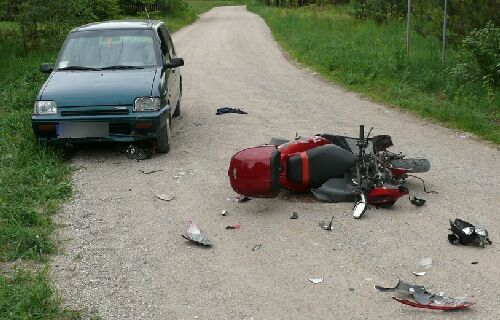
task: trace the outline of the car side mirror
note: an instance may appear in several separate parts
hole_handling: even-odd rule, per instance
[[[171,63],[166,63],[165,66],[167,68],[174,68],[179,67],[184,65],[184,60],[181,58],[172,58],[170,62]]]
[[[40,66],[40,71],[43,73],[51,73],[54,69],[54,64],[48,63],[42,63]]]

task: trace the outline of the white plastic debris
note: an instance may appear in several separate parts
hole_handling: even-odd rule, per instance
[[[418,261],[416,265],[418,270],[426,270],[432,267],[433,261],[434,260],[430,257],[426,257]]]
[[[156,197],[161,200],[165,201],[169,201],[173,200],[174,196],[170,194],[156,194]]]
[[[315,284],[318,284],[323,282],[324,280],[323,276],[322,278],[309,278],[309,282],[310,281]]]
[[[416,276],[423,276],[427,273],[422,271],[423,272],[415,272],[414,270],[413,274]]]

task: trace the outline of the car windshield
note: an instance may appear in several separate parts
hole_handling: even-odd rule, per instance
[[[69,70],[90,70],[111,69],[134,69],[158,65],[159,60],[156,53],[151,30],[101,30],[97,31],[87,31],[73,32],[67,42],[60,56],[57,68]]]

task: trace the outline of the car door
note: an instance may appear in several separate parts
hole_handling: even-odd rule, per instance
[[[158,28],[157,30],[160,41],[160,45],[162,54],[163,65],[161,75],[161,86],[160,91],[162,95],[162,98],[166,100],[167,104],[171,105],[171,112],[172,114],[176,106],[175,103],[177,102],[175,86],[175,69],[171,68],[166,68],[164,64],[170,63],[171,59],[168,47],[168,34],[166,34],[161,30],[164,28]]]
[[[180,91],[181,82],[180,75],[180,71],[176,68],[172,68],[171,71],[171,75],[173,83],[172,87],[172,91],[170,91],[170,92],[172,96],[172,103],[177,103],[177,102],[180,97],[181,92]],[[176,56],[175,48],[174,48],[172,40],[169,32],[165,25],[161,25],[161,27],[162,31],[165,36],[167,44],[168,51],[170,58],[175,58]],[[175,105],[172,106],[175,108]]]

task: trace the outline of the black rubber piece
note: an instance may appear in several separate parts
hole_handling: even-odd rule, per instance
[[[287,170],[286,174],[287,178],[293,182],[298,183],[302,183],[303,174],[302,169],[302,158],[298,155],[294,155],[290,157],[289,157],[287,161]]]
[[[401,168],[409,170],[409,173],[420,173],[427,172],[429,171],[431,166],[429,161],[426,159],[415,159],[409,158],[407,159],[395,159],[391,161],[391,165],[397,168]]]
[[[273,195],[277,195],[281,190],[281,187],[279,179],[280,170],[281,156],[280,152],[277,148],[271,155],[270,164],[271,179],[270,184],[270,190]]]
[[[274,145],[279,146],[283,144],[288,143],[289,141],[288,139],[280,138],[271,138],[270,142],[267,144],[272,145]]]

